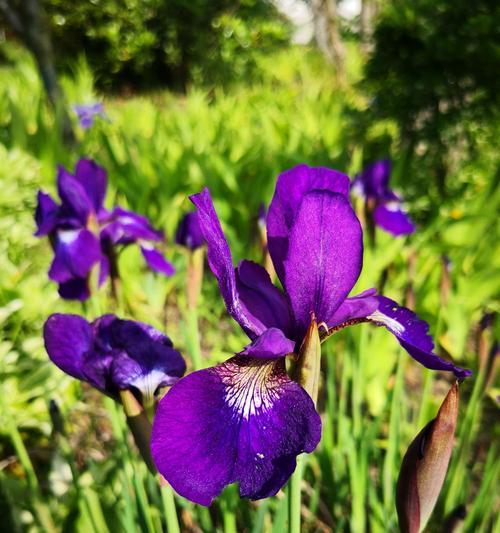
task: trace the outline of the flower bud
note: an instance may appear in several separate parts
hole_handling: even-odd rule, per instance
[[[403,533],[417,533],[423,530],[433,510],[444,482],[452,450],[458,413],[458,385],[456,381],[449,391],[441,406],[435,419],[428,423],[422,431],[415,437],[404,456],[397,485],[396,505],[398,514],[400,528]]]
[[[321,353],[321,343],[317,323],[314,317],[313,318],[300,348],[295,369],[295,380],[307,391],[316,406],[319,386]]]

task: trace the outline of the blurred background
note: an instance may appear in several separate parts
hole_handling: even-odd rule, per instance
[[[402,195],[418,230],[412,236],[395,238],[377,229],[375,240],[367,243],[360,289],[373,286],[415,310],[429,322],[439,354],[473,370],[474,375],[461,386],[461,413],[450,470],[429,531],[500,532],[498,488],[499,389],[496,374],[498,363],[500,264],[499,236],[500,180],[500,4],[493,0],[120,0],[0,0],[0,473],[1,531],[157,532],[167,529],[159,489],[138,459],[124,432],[121,413],[94,391],[63,374],[47,360],[41,332],[44,319],[52,312],[75,312],[94,318],[97,309],[110,310],[105,288],[98,297],[98,305],[62,301],[46,275],[52,256],[49,241],[33,238],[37,189],[55,193],[56,164],[72,169],[79,157],[91,157],[108,170],[110,206],[116,201],[149,217],[167,236],[166,255],[176,266],[177,274],[168,280],[144,271],[137,250],[126,250],[120,258],[127,315],[165,329],[188,359],[192,341],[184,319],[187,252],[172,244],[176,225],[190,206],[187,196],[209,186],[236,259],[263,260],[257,220],[259,204],[270,201],[278,173],[298,163],[335,168],[353,177],[369,162],[388,157],[394,160],[390,186]],[[309,458],[303,484],[303,531],[380,532],[397,531],[394,490],[402,455],[415,434],[434,416],[450,384],[450,376],[429,372],[412,361],[386,332],[361,326],[338,334],[325,345],[323,383],[319,406],[324,426],[321,447]],[[288,516],[284,494],[262,502],[240,501],[231,486],[208,511],[177,498],[182,531],[283,531]],[[212,276],[206,271],[199,311],[201,349],[207,367],[242,349],[246,338],[227,316]],[[88,129],[81,128],[73,105],[103,103],[104,111]]]

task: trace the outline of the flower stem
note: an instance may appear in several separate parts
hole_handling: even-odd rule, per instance
[[[196,371],[203,368],[202,358],[200,344],[200,339],[198,323],[198,314],[196,308],[187,308],[186,325],[186,341],[188,352],[191,357],[193,366]]]
[[[289,487],[289,525],[288,529],[289,533],[300,533],[301,529],[301,484],[303,475],[304,455],[302,454],[297,457],[297,465],[295,471],[290,480]]]
[[[177,513],[175,503],[174,494],[172,488],[167,484],[164,486],[160,487],[163,507],[166,521],[167,525],[167,529],[168,533],[180,533],[180,529],[177,517]]]

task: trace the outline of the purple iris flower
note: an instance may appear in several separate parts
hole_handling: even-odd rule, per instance
[[[171,340],[165,335],[151,326],[138,322],[118,319],[115,315],[104,315],[90,323],[80,316],[69,314],[52,314],[44,324],[44,338],[46,350],[53,363],[66,373],[80,380],[87,382],[100,391],[118,400],[120,390],[130,389],[144,405],[152,403],[159,389],[173,384],[185,373],[186,366],[181,354],[173,348]]]
[[[77,115],[81,127],[86,130],[91,128],[97,116],[105,118],[104,107],[102,103],[91,103],[87,104],[77,104],[73,105],[73,109]]]
[[[195,502],[208,506],[227,484],[239,482],[240,496],[257,499],[274,495],[286,482],[294,470],[298,453],[313,451],[319,442],[321,434],[321,421],[311,398],[304,389],[287,376],[284,357],[297,353],[314,316],[325,328],[324,338],[338,329],[359,322],[368,321],[387,328],[412,357],[428,368],[451,371],[461,378],[470,374],[433,354],[433,343],[426,324],[411,311],[382,296],[372,289],[353,297],[348,297],[361,272],[363,250],[361,226],[349,202],[349,178],[338,171],[301,165],[279,175],[267,218],[267,230],[269,251],[285,293],[274,286],[264,268],[245,259],[235,267],[208,189],[190,198],[198,209],[201,228],[208,245],[208,263],[217,280],[228,311],[252,341],[242,352],[222,364],[192,373],[178,382],[159,403],[152,434],[152,454],[158,469],[178,493]]]
[[[202,246],[205,241],[200,226],[197,212],[192,212],[186,214],[181,220],[177,228],[176,233],[175,240],[177,244],[181,245],[193,250]]]
[[[351,188],[354,193],[364,198],[367,205],[373,212],[372,216],[376,225],[395,236],[410,234],[414,232],[415,228],[414,224],[402,207],[402,199],[389,188],[389,179],[391,171],[391,160],[381,160],[368,165],[354,180]]]
[[[165,275],[173,275],[174,268],[151,243],[164,240],[162,233],[151,226],[147,218],[118,206],[109,212],[103,205],[107,186],[106,171],[90,159],[79,159],[73,176],[60,165],[57,174],[57,186],[61,204],[57,204],[50,196],[42,191],[38,191],[38,202],[35,214],[37,229],[34,235],[39,237],[48,235],[55,253],[54,259],[49,270],[49,278],[59,284],[59,294],[66,299],[86,300],[90,295],[89,278],[92,268],[99,266],[98,282],[100,286],[110,274],[115,275],[116,266],[115,248],[137,242],[150,269]]]

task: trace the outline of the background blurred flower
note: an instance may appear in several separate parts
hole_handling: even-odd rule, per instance
[[[35,235],[39,237],[48,235],[55,253],[54,259],[49,270],[49,278],[59,284],[59,292],[62,298],[84,300],[90,296],[89,276],[94,267],[98,267],[98,285],[102,284],[109,275],[117,276],[116,254],[115,247],[138,243],[144,258],[151,269],[165,275],[172,275],[175,269],[150,243],[164,240],[161,232],[153,228],[146,217],[124,209],[118,206],[109,211],[103,206],[107,186],[106,171],[90,159],[80,159],[77,163],[74,176],[60,166],[57,173],[57,187],[62,204],[57,204],[50,195],[39,190],[35,219],[37,226]]]
[[[184,215],[184,216],[179,223],[176,232],[175,240],[177,244],[181,245],[193,250],[202,246],[205,241],[199,224],[198,215],[196,212],[191,212]]]
[[[389,181],[391,169],[391,160],[381,160],[368,165],[354,180],[351,186],[353,193],[365,199],[365,203],[367,207],[368,215],[372,217],[375,224],[384,230],[396,236],[413,233],[415,230],[415,226],[402,207],[402,199],[389,188]]]
[[[81,316],[69,314],[52,314],[45,323],[43,332],[46,350],[53,363],[66,373],[80,380],[90,383],[93,387],[118,400],[120,390],[130,390],[139,395],[138,399],[145,404],[151,404],[160,388],[173,385],[184,373],[186,366],[181,354],[173,348],[171,340],[165,335],[151,326],[138,322],[120,319],[113,315],[104,315],[89,323]]]
[[[77,115],[81,127],[85,130],[91,128],[93,124],[96,117],[105,118],[104,107],[102,103],[90,103],[88,104],[77,104],[73,105],[73,109]]]

